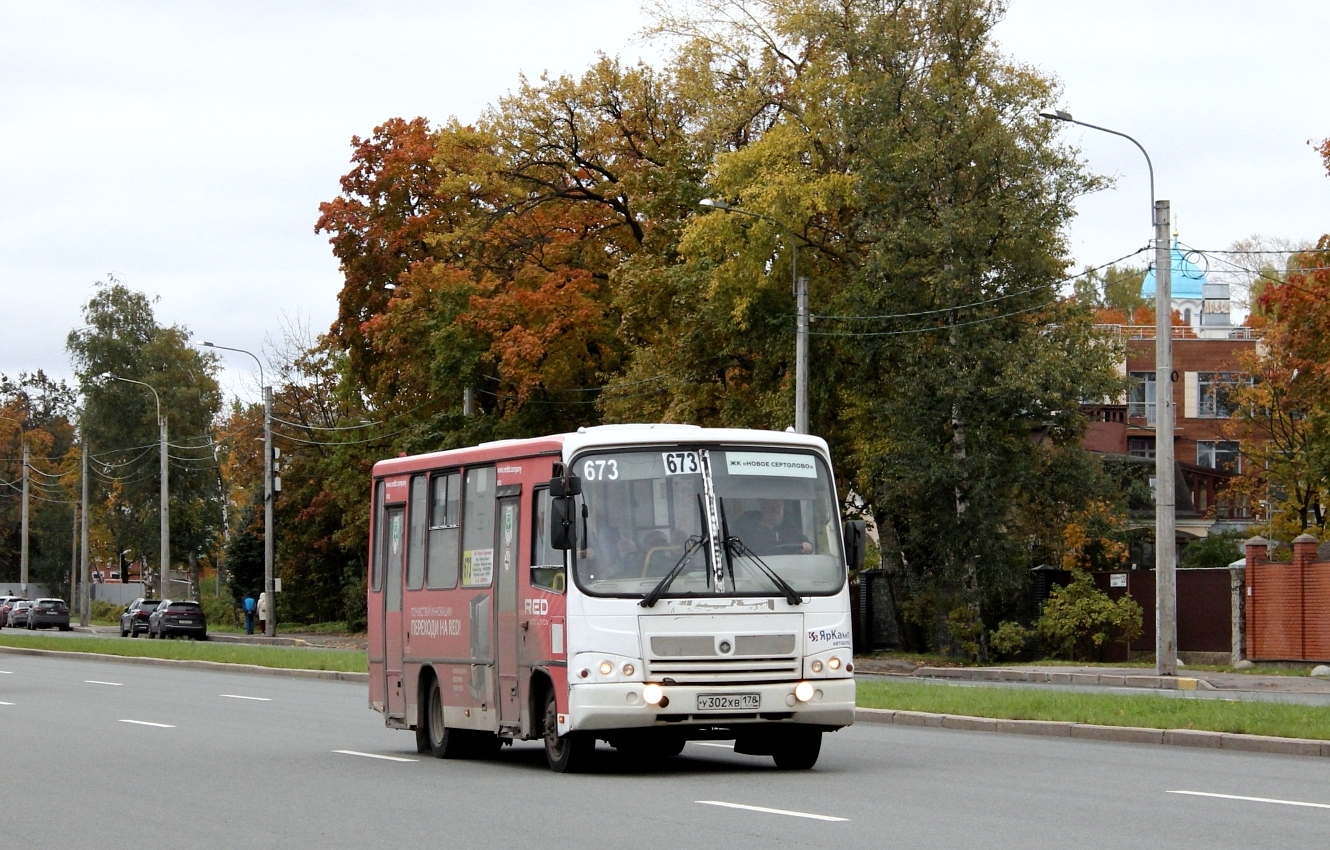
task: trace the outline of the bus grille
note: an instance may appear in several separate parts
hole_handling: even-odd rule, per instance
[[[648,659],[647,664],[647,678],[657,681],[668,679],[680,684],[699,683],[782,681],[799,677],[800,669],[799,659],[793,657],[769,658],[716,658],[703,660],[693,659]]]
[[[801,670],[800,660],[796,654],[797,636],[793,634],[760,634],[756,635],[734,635],[732,652],[723,655],[717,646],[723,639],[713,635],[655,635],[650,638],[650,656],[647,660],[647,676],[654,680],[668,679],[681,684],[687,683],[781,681],[799,677]]]

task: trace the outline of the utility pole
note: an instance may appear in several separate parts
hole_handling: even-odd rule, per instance
[[[802,434],[809,434],[808,386],[809,354],[809,311],[808,278],[797,276],[797,248],[791,236],[792,265],[795,269],[797,312],[796,356],[796,387],[795,432]]]
[[[1156,673],[1161,676],[1175,676],[1177,672],[1176,611],[1176,574],[1174,426],[1175,416],[1171,346],[1171,246],[1169,237],[1170,205],[1169,200],[1157,200],[1154,205],[1155,245],[1156,331],[1156,520]]]
[[[90,554],[89,531],[89,453],[86,434],[81,434],[82,446],[81,510],[80,559],[81,564],[80,613],[80,625],[87,626],[90,622]],[[121,582],[126,580],[126,570],[121,566]]]
[[[20,584],[22,596],[27,597],[29,570],[29,503],[30,481],[30,449],[25,439],[22,449],[22,487],[21,510],[21,569]]]
[[[274,496],[275,492],[274,467],[274,449],[272,439],[272,387],[265,384],[263,389],[264,409],[264,451],[265,525],[264,544],[266,609],[265,632],[266,636],[271,637],[275,636],[275,615],[276,605],[274,579],[275,542],[274,537]]]
[[[170,536],[169,513],[169,485],[168,430],[166,414],[159,409],[160,453],[160,584],[159,598],[165,599],[169,588]]]
[[[77,571],[78,565],[79,519],[78,507],[73,505],[72,510],[71,544],[70,583],[69,607],[71,611],[78,610],[78,605],[77,593],[78,585]]]

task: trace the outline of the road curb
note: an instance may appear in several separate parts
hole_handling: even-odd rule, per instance
[[[330,680],[363,683],[368,683],[368,674],[337,671],[284,668],[276,668],[200,660],[153,658],[39,649],[20,647],[0,646],[0,653],[68,658],[82,660],[108,660],[114,662],[240,673],[254,675],[263,675],[307,679]]]
[[[1330,741],[1288,738],[1182,729],[1165,729],[1087,724],[1060,721],[1012,720],[900,710],[857,708],[854,714],[856,722],[1037,735],[1114,742],[1197,747],[1235,751],[1325,757],[1330,757]]]
[[[1028,670],[1016,668],[975,668],[919,667],[909,675],[924,678],[959,679],[975,681],[1020,682],[1046,684],[1087,685],[1172,690],[1217,690],[1210,682],[1201,678],[1177,676],[1134,675]]]

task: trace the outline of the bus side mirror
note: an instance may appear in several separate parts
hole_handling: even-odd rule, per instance
[[[850,520],[845,523],[843,530],[843,535],[847,567],[852,571],[859,571],[863,568],[865,553],[865,537],[866,533],[865,524],[863,520]]]
[[[567,498],[582,495],[581,479],[575,475],[567,475],[550,479],[550,495],[556,499]]]
[[[557,550],[569,550],[576,547],[575,501],[567,496],[550,498],[550,524],[549,537],[551,547]]]

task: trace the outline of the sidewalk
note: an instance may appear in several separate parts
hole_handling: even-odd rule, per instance
[[[1270,698],[1264,695],[1315,696],[1330,700],[1330,679],[1301,676],[1277,676],[1195,671],[1183,668],[1177,677],[1159,677],[1149,668],[1087,666],[1031,665],[996,667],[941,667],[921,666],[895,659],[855,658],[856,673],[1010,684],[1049,685],[1170,690],[1221,691],[1226,698]]]

